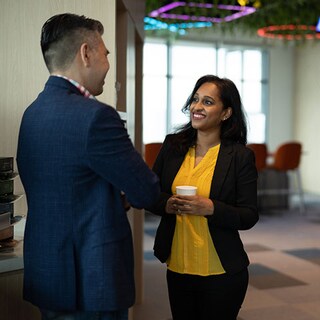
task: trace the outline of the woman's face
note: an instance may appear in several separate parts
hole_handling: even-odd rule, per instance
[[[218,87],[213,83],[207,82],[202,84],[194,95],[192,102],[190,106],[190,118],[193,128],[202,131],[215,131],[220,129],[222,122],[231,116],[231,108],[224,109],[223,103],[220,98],[220,93]]]

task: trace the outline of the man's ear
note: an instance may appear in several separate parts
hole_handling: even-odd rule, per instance
[[[83,43],[80,48],[80,57],[82,62],[85,67],[88,67],[90,64],[90,52],[89,54],[90,49],[87,43]]]

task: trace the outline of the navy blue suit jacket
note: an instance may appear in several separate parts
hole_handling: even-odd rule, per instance
[[[28,210],[24,241],[24,298],[39,307],[54,310],[112,310],[130,307],[134,302],[133,249],[130,225],[120,195],[122,190],[133,207],[140,208],[150,205],[155,201],[159,194],[158,178],[149,169],[133,146],[121,119],[113,108],[96,100],[86,98],[68,81],[59,77],[51,76],[47,82],[43,91],[24,113],[20,130],[17,157],[18,168],[27,198]]]
[[[257,201],[257,171],[255,165],[254,153],[251,150],[240,144],[227,143],[222,141],[211,185],[210,194],[209,198],[214,202],[214,212],[212,216],[207,216],[209,230],[214,244],[222,264],[227,273],[235,273],[245,268],[249,263],[248,258],[239,235],[239,230],[244,230],[249,229],[255,225],[258,220]],[[180,168],[186,155],[176,153],[172,141],[172,135],[168,135],[165,140],[154,165],[153,169],[160,179],[161,189],[161,194],[157,202],[152,206],[147,209],[158,215],[162,216],[161,221],[157,230],[154,248],[155,255],[161,262],[165,262],[170,255],[176,220],[176,215],[172,214],[166,214],[165,209],[167,201],[172,195],[171,189],[174,179]]]

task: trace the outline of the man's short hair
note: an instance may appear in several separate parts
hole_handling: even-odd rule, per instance
[[[41,35],[41,49],[47,67],[50,72],[57,70],[65,70],[71,63],[75,57],[82,43],[87,42],[93,45],[96,38],[95,36],[97,32],[101,35],[103,34],[104,30],[102,23],[96,20],[74,14],[65,13],[63,14],[59,14],[52,17],[46,21],[42,28]]]

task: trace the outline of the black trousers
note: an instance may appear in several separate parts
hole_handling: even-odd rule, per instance
[[[167,281],[170,304],[173,320],[236,320],[247,290],[248,284],[248,270],[246,269],[234,275],[227,274],[208,276],[202,276],[182,274],[177,273],[167,270]]]

